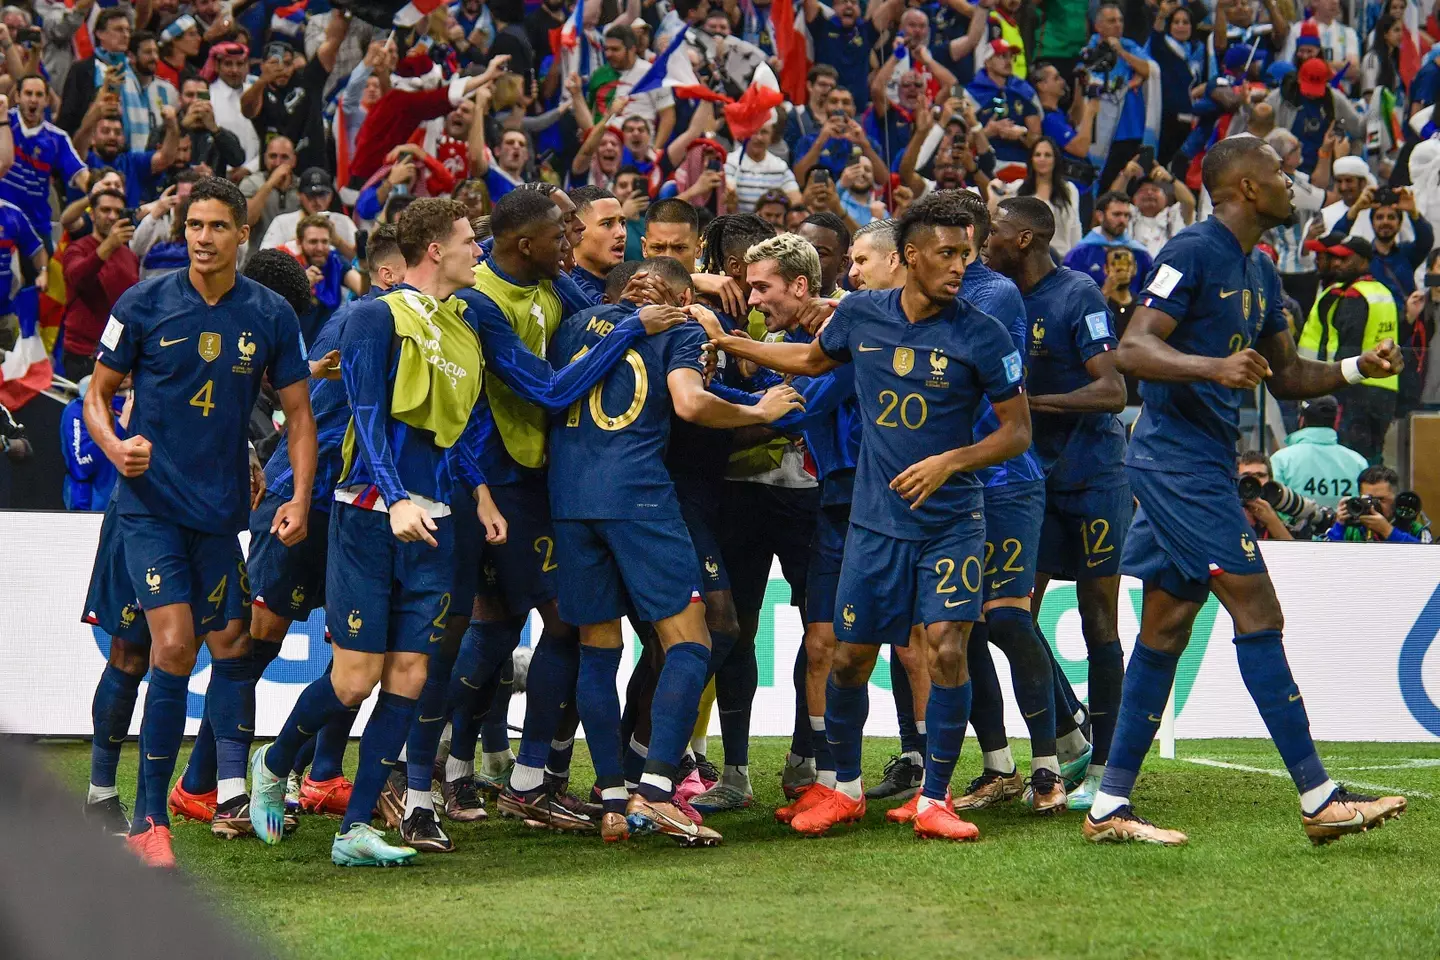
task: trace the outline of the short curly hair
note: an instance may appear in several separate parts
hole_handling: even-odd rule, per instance
[[[308,312],[311,307],[311,286],[305,271],[294,257],[277,248],[261,249],[251,256],[244,270],[244,276],[259,283],[284,298],[298,315]]]
[[[237,228],[248,224],[247,201],[238,186],[226,179],[212,176],[199,178],[190,191],[189,198],[191,205],[202,200],[217,200],[226,205],[230,210],[233,222]]]
[[[896,222],[896,247],[904,264],[910,266],[905,256],[905,249],[915,231],[942,227],[954,227],[969,228],[975,225],[974,217],[967,208],[968,202],[959,195],[965,191],[957,190],[942,190],[930,193],[913,203]]]

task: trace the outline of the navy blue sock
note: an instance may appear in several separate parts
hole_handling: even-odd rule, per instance
[[[537,645],[531,661],[527,682],[527,707],[517,762],[527,767],[544,768],[552,743],[560,726],[563,704],[572,698],[579,660],[578,641],[572,637],[558,637],[544,632]]]
[[[635,784],[639,782],[645,770],[645,766],[648,755],[648,745],[646,745],[646,754],[643,755],[635,750],[627,737],[622,746],[622,769],[625,782]]]
[[[108,663],[97,685],[92,703],[93,732],[90,783],[97,787],[114,787],[122,744],[128,733],[143,676],[133,676]]]
[[[947,793],[961,750],[971,708],[972,692],[971,682],[952,687],[932,682],[927,707],[927,743],[924,762],[925,770],[923,793],[927,798],[943,801]]]
[[[758,684],[758,670],[754,641],[738,639],[728,659],[715,673],[716,691],[716,704],[721,731],[725,765],[733,766],[748,765],[748,744],[752,706]]]
[[[431,787],[434,762],[446,721],[445,700],[455,660],[441,656],[431,656],[429,660],[427,678],[417,701],[416,716],[406,740],[407,784],[410,789],[428,792]]]
[[[207,694],[201,720],[181,781],[183,789],[192,794],[204,794],[215,790],[217,786],[217,754],[214,733],[210,720],[210,700]]]
[[[382,690],[367,723],[360,745],[359,763],[351,798],[341,823],[340,833],[346,833],[354,824],[370,823],[375,805],[407,735],[415,714],[417,700]]]
[[[211,675],[206,697],[209,720],[214,733],[218,779],[245,779],[250,744],[254,737],[256,672],[249,656],[237,658],[213,660]]]
[[[694,728],[698,715],[699,700],[705,688],[710,656],[710,649],[701,643],[685,642],[673,645],[666,653],[664,665],[658,678],[651,710],[651,736],[649,751],[639,788],[642,795],[653,801],[669,801],[673,794],[677,768]]]
[[[808,670],[808,655],[803,641],[799,647],[792,672],[792,681],[795,697],[795,713],[790,752],[802,757],[815,757],[816,753],[809,723],[806,693],[806,677]]]
[[[832,675],[827,681],[826,704],[826,736],[834,759],[837,782],[847,782],[859,780],[861,776],[861,751],[864,725],[868,716],[869,696],[866,685],[851,687],[837,686]]]
[[[548,773],[568,779],[571,761],[574,750],[575,734],[579,727],[580,720],[576,704],[576,693],[573,687],[562,711],[560,721],[544,767]],[[577,652],[577,677],[578,675],[578,650]]]
[[[304,775],[307,769],[312,765],[317,747],[317,737],[308,738],[297,754],[292,764],[292,773],[299,775]]]
[[[1302,794],[1325,783],[1329,778],[1315,749],[1304,704],[1288,664],[1280,630],[1263,630],[1234,637],[1240,673],[1298,790]]]
[[[448,700],[452,712],[451,756],[462,762],[473,762],[480,728],[494,699],[499,672],[507,662],[511,662],[525,621],[522,616],[503,621],[472,621],[463,639],[452,673]]]
[[[1059,663],[1049,642],[1037,628],[1036,633],[1040,636],[1045,652],[1049,658],[1053,681],[1053,701],[1056,707],[1056,722],[1057,734],[1064,735],[1078,728],[1079,724],[1073,719],[1080,706],[1080,702]]]
[[[283,644],[265,641],[257,638],[252,638],[250,658],[254,679],[258,682],[262,677],[269,664],[279,657]]]
[[[988,640],[989,634],[988,624],[976,622],[973,627],[968,643],[967,658],[972,690],[972,705],[969,721],[974,729],[981,751],[994,753],[1009,746],[1005,728],[1003,692],[995,669]]]
[[[1123,651],[1119,641],[1099,645],[1088,652],[1089,676],[1088,698],[1092,729],[1092,764],[1103,765],[1107,763],[1116,725],[1125,671]]]
[[[623,649],[606,649],[581,645],[576,700],[596,776],[595,784],[602,790],[623,787],[620,733],[620,703],[617,688],[617,680]],[[615,798],[621,807],[613,812],[623,811],[624,800]]]
[[[276,739],[266,748],[265,763],[268,770],[275,775],[284,778],[292,769],[297,755],[307,740],[315,736],[336,715],[348,709],[337,697],[331,681],[331,674],[327,672],[308,685],[301,694]]]
[[[513,660],[507,659],[501,666],[495,687],[495,692],[480,728],[480,740],[482,750],[487,753],[502,753],[510,748],[508,719],[510,702],[513,688],[514,672]],[[473,760],[473,739],[472,737],[470,759]],[[453,730],[452,732],[452,756],[453,752]]]
[[[139,772],[145,791],[143,808],[137,800],[134,819],[144,829],[143,822],[147,816],[157,825],[169,826],[167,799],[179,749],[183,740],[189,679],[188,675],[175,675],[152,665],[142,724],[144,730]]]
[[[1033,757],[1050,757],[1056,755],[1056,728],[1052,670],[1044,649],[1045,641],[1040,638],[1029,611],[1014,607],[997,607],[986,614],[990,642],[1005,654],[1011,669],[1013,689],[1031,740]]]
[[[1125,674],[1115,732],[1101,788],[1102,792],[1115,797],[1129,797],[1144,759],[1157,731],[1173,685],[1179,657],[1136,643]]]
[[[343,762],[351,731],[358,716],[359,706],[343,710],[333,716],[311,740],[313,757],[310,767],[310,778],[317,783],[343,776]]]
[[[895,652],[895,648],[891,646],[890,659],[891,688],[896,710],[902,753],[924,754],[926,737],[920,734],[916,725],[913,694],[906,669],[900,658]]]

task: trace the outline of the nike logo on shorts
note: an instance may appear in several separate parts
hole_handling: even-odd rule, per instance
[[[1297,692],[1297,693],[1289,696],[1289,702],[1293,702],[1297,701],[1301,699],[1301,694]]]
[[[1013,577],[1003,580],[991,582],[991,590],[997,590],[1001,588],[1005,585],[1013,581],[1016,578]]]
[[[944,608],[955,608],[971,602],[970,598],[965,600],[955,601],[946,600],[944,603]]]
[[[1226,299],[1236,294],[1239,290],[1221,290],[1218,296],[1222,299]]]

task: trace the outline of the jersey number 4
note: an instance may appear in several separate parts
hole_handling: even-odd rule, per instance
[[[213,400],[213,380],[207,380],[197,393],[189,401],[189,405],[200,408],[203,416],[208,417],[215,404]]]
[[[634,391],[628,407],[617,416],[610,416],[604,411],[602,401],[604,381],[595,384],[588,393],[588,409],[592,422],[601,429],[607,431],[619,431],[630,425],[638,418],[648,396],[648,375],[643,360],[633,348],[624,354],[624,359],[634,374]],[[576,427],[580,425],[582,402],[577,400],[567,411],[566,427]],[[572,363],[587,353],[589,348],[585,346],[570,359]]]

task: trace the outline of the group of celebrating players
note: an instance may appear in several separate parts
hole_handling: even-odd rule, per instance
[[[1220,142],[1203,163],[1215,213],[1165,246],[1122,341],[1093,281],[1052,261],[1053,215],[1034,197],[1003,199],[994,212],[968,191],[937,191],[851,237],[840,219],[819,213],[788,235],[750,214],[719,217],[701,236],[694,207],[674,199],[649,207],[642,261],[624,261],[625,217],[609,192],[528,184],[502,197],[485,225],[452,200],[420,199],[368,239],[371,292],[330,319],[304,357],[295,314],[309,290],[290,258],[257,255],[237,277],[236,252],[247,239],[243,196],[222,179],[197,182],[185,226],[190,269],[139,284],[119,300],[102,338],[84,415],[93,436],[123,476],[104,520],[85,616],[114,638],[97,691],[88,813],[119,833],[148,865],[173,866],[169,814],[209,821],[216,836],[280,843],[301,810],[340,816],[331,854],[336,865],[395,865],[455,847],[439,820],[482,820],[488,793],[502,815],[616,842],[651,832],[697,847],[721,842],[708,817],[752,804],[747,737],[757,674],[753,643],[773,557],[778,557],[805,623],[781,823],[809,837],[865,817],[867,798],[906,798],[885,816],[925,838],[977,840],[963,813],[1021,797],[1038,814],[1082,809],[1087,840],[1185,844],[1186,836],[1138,817],[1129,800],[1197,613],[1212,590],[1234,618],[1239,669],[1300,793],[1303,831],[1317,844],[1375,826],[1405,810],[1404,798],[1354,795],[1327,777],[1284,654],[1280,608],[1234,488],[1239,403],[1263,379],[1278,397],[1311,397],[1400,368],[1393,342],[1337,364],[1299,359],[1284,320],[1276,269],[1255,246],[1262,232],[1292,217],[1289,182],[1272,148],[1245,136]],[[293,622],[324,606],[332,655],[327,671],[304,689],[277,738],[252,752],[256,684]],[[1089,663],[1088,706],[1077,701],[1035,623],[1049,579],[1075,580]],[[860,763],[870,678],[887,644],[903,751],[866,792]],[[264,377],[280,398],[286,435],[263,471],[246,451],[246,426]],[[544,623],[528,669],[525,726],[513,756],[505,723],[516,645],[532,610]],[[1011,757],[990,643],[1005,653],[1033,751],[1028,779]],[[213,657],[202,725],[181,780],[171,784],[184,730],[188,681],[203,638]],[[118,757],[148,668],[136,801],[129,819],[115,789]],[[1145,583],[1140,635],[1127,668],[1116,628],[1121,570]],[[981,744],[984,771],[957,797],[950,786],[968,724]],[[570,793],[570,754],[581,723],[596,776],[588,799]],[[644,650],[620,702],[621,617],[637,625]],[[341,771],[352,723],[378,685],[352,780]],[[1127,445],[1122,370],[1142,380],[1143,411]],[[720,770],[704,756],[710,683],[725,747]],[[400,833],[398,845],[371,825],[377,815]],[[248,565],[236,536],[249,526]]]

